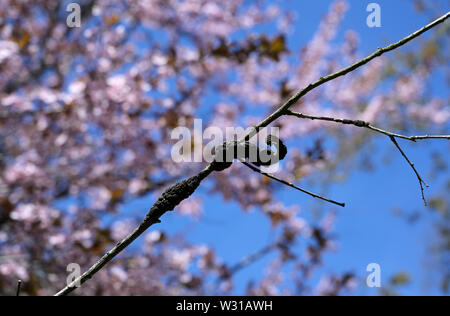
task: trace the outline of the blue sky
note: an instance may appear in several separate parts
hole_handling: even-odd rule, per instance
[[[372,261],[381,265],[382,286],[396,273],[405,272],[411,275],[412,283],[399,291],[403,294],[440,294],[436,290],[437,269],[436,258],[430,256],[428,249],[435,239],[434,224],[437,217],[423,205],[417,180],[410,168],[386,137],[379,136],[376,141],[376,150],[373,161],[377,161],[375,171],[354,170],[346,182],[330,185],[327,190],[332,198],[347,202],[347,207],[338,210],[335,232],[340,248],[337,252],[326,254],[324,265],[317,274],[351,271],[363,279],[367,276],[366,267]],[[204,198],[204,216],[196,221],[172,213],[166,215],[158,228],[170,233],[186,231],[190,242],[211,245],[225,262],[232,264],[274,240],[275,236],[266,217],[256,210],[245,214],[236,203],[223,201],[218,195],[209,195],[207,185],[194,194]],[[412,1],[401,0],[393,1],[376,1],[382,8],[382,28],[367,28],[366,23],[366,6],[370,1],[352,0],[337,37],[342,38],[345,30],[352,29],[359,33],[361,52],[367,55],[379,47],[398,40],[430,22],[430,17],[419,15],[414,11]],[[326,13],[331,1],[290,1],[284,6],[298,13],[295,28],[288,41],[290,48],[295,50],[313,37],[321,18]],[[431,186],[425,193],[428,198],[443,192],[448,174],[433,178],[429,178],[433,152],[440,152],[448,157],[449,142],[436,140],[417,143],[399,142]],[[313,221],[320,207],[328,208],[297,191],[282,187],[277,194],[286,205],[301,204],[302,215]],[[265,267],[272,257],[272,253],[236,274],[236,295],[243,294],[248,280],[260,278]],[[128,204],[123,208],[134,209],[138,215],[153,202],[154,197],[147,197]],[[398,207],[408,213],[417,212],[422,216],[415,224],[408,223],[404,218],[393,213]],[[432,84],[433,93],[448,97],[448,88],[436,79]],[[361,284],[355,294],[374,295],[378,292]],[[381,162],[387,155],[392,159],[388,165]],[[450,8],[443,6],[442,14]]]

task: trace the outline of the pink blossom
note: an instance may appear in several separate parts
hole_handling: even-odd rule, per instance
[[[202,204],[200,199],[194,197],[183,201],[177,206],[177,212],[180,214],[187,216],[200,217],[202,213]]]
[[[3,263],[0,263],[0,274],[3,275],[8,276],[12,276],[16,278],[24,281],[28,281],[29,277],[29,275],[26,268],[23,266],[14,262],[7,262]]]

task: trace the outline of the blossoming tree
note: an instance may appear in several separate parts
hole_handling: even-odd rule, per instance
[[[392,62],[403,57],[382,55],[385,51],[376,50],[373,60],[341,77],[326,77],[364,58],[358,47],[358,34],[348,30],[342,43],[334,42],[341,21],[348,7],[345,1],[334,1],[310,40],[298,51],[289,50],[289,30],[296,16],[267,0],[250,3],[240,0],[219,1],[185,0],[179,1],[91,0],[81,1],[81,27],[67,27],[65,2],[56,0],[22,1],[2,0],[0,10],[0,256],[10,259],[0,261],[0,294],[13,293],[18,279],[23,281],[21,294],[52,295],[66,286],[68,263],[76,263],[86,270],[106,252],[132,232],[145,215],[136,219],[119,216],[123,205],[137,198],[150,195],[156,199],[170,186],[203,170],[206,163],[176,163],[171,158],[171,131],[178,126],[192,126],[194,119],[200,117],[206,125],[224,128],[231,126],[254,126],[265,119],[290,97],[303,88],[309,89],[274,121],[289,151],[276,177],[293,184],[311,175],[320,173],[365,150],[364,145],[368,138],[384,134],[387,143],[393,144],[411,167],[422,189],[426,185],[411,160],[397,142],[399,134],[390,131],[422,130],[442,132],[449,125],[450,113],[445,99],[427,93],[426,85],[442,62],[443,33],[447,24],[438,25],[430,32],[435,34],[420,43],[419,53],[402,46],[402,53],[409,58],[410,63]],[[321,261],[323,252],[333,247],[330,232],[334,215],[332,206],[320,225],[311,225],[299,215],[299,206],[286,206],[275,191],[285,186],[235,162],[230,168],[205,175],[210,192],[239,204],[242,209],[256,208],[268,217],[279,233],[277,240],[234,265],[223,262],[210,247],[192,244],[164,232],[164,223],[145,231],[141,243],[94,272],[93,278],[74,293],[81,295],[142,294],[146,295],[207,294],[232,294],[234,273],[271,250],[279,254],[271,264],[270,273],[256,284],[249,285],[248,294],[267,295],[285,293],[279,285],[281,268],[291,262],[295,272],[296,294],[316,293],[307,281]],[[186,216],[201,217],[203,195],[194,194],[176,206],[175,211]],[[331,275],[321,294],[335,294],[352,285],[353,275]],[[301,139],[312,139],[310,150],[300,151],[295,145]],[[309,246],[300,254],[293,249],[299,240],[307,240]],[[324,149],[323,135],[337,145]],[[270,25],[270,35],[260,29],[260,25]]]

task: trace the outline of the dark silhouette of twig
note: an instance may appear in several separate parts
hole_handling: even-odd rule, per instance
[[[345,208],[345,203],[338,202],[324,197],[311,192],[301,188],[293,184],[268,173],[264,172],[261,170],[248,163],[243,161],[242,163],[254,171],[259,173],[274,180],[284,184],[298,190],[311,196],[340,206]]]
[[[20,294],[21,287],[22,281],[20,280],[18,280],[17,285],[16,296],[19,296]]]
[[[418,179],[421,191],[421,195],[425,205],[427,204],[424,194],[424,189],[423,184],[425,187],[429,187],[427,183],[423,179],[418,172],[414,165],[407,156],[401,148],[396,140],[396,138],[406,139],[411,141],[416,142],[416,140],[433,139],[445,139],[450,140],[450,135],[429,135],[411,136],[407,136],[387,131],[372,125],[368,122],[360,120],[354,120],[337,118],[320,116],[316,116],[308,115],[288,110],[286,114],[300,118],[305,119],[329,121],[337,123],[354,125],[355,126],[369,129],[376,132],[386,135],[393,143],[411,167],[416,175]]]
[[[321,77],[320,79],[304,88],[290,98],[274,112],[258,124],[245,135],[244,139],[247,140],[254,136],[262,129],[283,115],[285,115],[287,110],[293,105],[302,97],[312,90],[320,86],[329,81],[345,75],[354,70],[366,64],[372,60],[407,43],[425,32],[447,20],[450,16],[450,12],[447,13],[425,26],[397,42],[383,48],[378,48],[375,52],[363,59],[351,65],[325,77]]]
[[[445,139],[450,140],[450,135],[427,135],[411,136],[407,136],[387,131],[372,125],[368,122],[360,120],[343,119],[339,118],[319,116],[306,115],[306,114],[295,112],[288,110],[286,112],[287,115],[295,116],[299,118],[314,120],[318,120],[329,121],[344,124],[348,124],[369,129],[373,131],[381,133],[390,137],[400,138],[412,141],[427,139]]]
[[[422,199],[423,200],[425,205],[427,205],[427,203],[424,194],[424,190],[423,185],[426,185],[424,186],[429,187],[427,183],[422,179],[420,175],[416,169],[414,165],[414,163],[412,163],[403,151],[397,142],[394,136],[390,136],[391,141],[392,141],[397,148],[408,163],[411,167],[415,173],[417,178],[418,179],[421,191]]]

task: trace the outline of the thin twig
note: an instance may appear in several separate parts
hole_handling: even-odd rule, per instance
[[[250,264],[261,258],[273,250],[274,250],[280,247],[280,242],[276,242],[265,246],[254,253],[243,258],[238,262],[227,269],[226,274],[225,276],[222,276],[222,278],[229,277]]]
[[[248,140],[257,134],[259,130],[265,127],[286,113],[286,111],[302,97],[312,90],[338,77],[343,76],[352,71],[362,66],[385,53],[395,49],[403,45],[439,24],[444,22],[450,16],[450,12],[447,13],[425,26],[397,42],[383,48],[378,48],[375,52],[363,59],[351,65],[325,77],[321,77],[320,79],[304,88],[294,95],[269,116],[255,126],[245,135],[244,140]]]
[[[301,118],[315,120],[330,121],[343,124],[348,124],[369,129],[373,131],[381,133],[390,137],[400,138],[412,141],[427,139],[445,139],[450,140],[450,135],[427,135],[411,136],[407,136],[387,131],[372,125],[368,121],[345,119],[337,118],[321,116],[313,116],[287,110],[285,114]]]
[[[415,173],[418,179],[421,191],[422,199],[423,200],[425,205],[427,205],[427,203],[424,194],[424,190],[423,185],[427,186],[425,187],[429,187],[428,185],[422,178],[416,169],[414,165],[415,164],[411,162],[403,151],[397,142],[394,136],[390,136],[390,139],[394,144],[408,163],[411,167]]]
[[[330,121],[338,123],[356,125],[354,126],[366,128],[378,132],[388,136],[389,138],[394,144],[401,154],[412,168],[417,177],[419,181],[421,192],[422,199],[427,206],[427,203],[424,194],[424,190],[423,185],[429,187],[420,175],[416,169],[413,163],[412,163],[396,141],[396,138],[400,138],[408,140],[413,141],[424,139],[446,139],[450,140],[450,135],[433,135],[411,136],[407,136],[394,133],[372,126],[371,124],[365,121],[357,120],[342,119],[330,117],[323,117],[307,115],[301,113],[293,112],[288,110],[286,115],[291,115],[300,118],[315,120],[319,120]]]
[[[20,280],[18,280],[17,285],[16,296],[19,296],[20,294],[21,287],[22,281]]]
[[[342,207],[345,207],[345,203],[337,202],[311,192],[301,188],[291,183],[276,177],[275,176],[268,173],[264,172],[250,164],[244,161],[242,161],[242,163],[254,171],[259,173],[272,179],[289,186],[313,197],[338,205]]]

